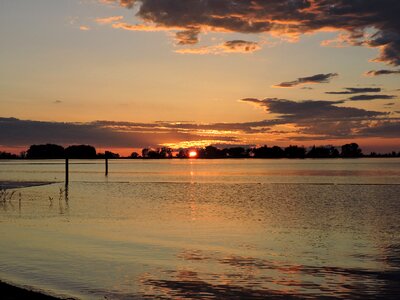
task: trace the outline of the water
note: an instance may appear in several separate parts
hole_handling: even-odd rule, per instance
[[[17,189],[11,202],[0,207],[0,279],[16,284],[35,288],[55,295],[85,299],[233,299],[297,298],[339,298],[343,299],[388,298],[396,299],[400,291],[400,159],[314,160],[184,160],[140,161],[110,160],[110,176],[104,177],[104,163],[100,161],[71,161],[69,188],[64,190],[64,166],[62,161],[4,161],[0,163],[0,181],[52,181],[50,185]]]

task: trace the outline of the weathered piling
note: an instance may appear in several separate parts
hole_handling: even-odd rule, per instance
[[[108,176],[108,158],[105,158],[105,176]]]
[[[69,182],[69,160],[67,157],[65,160],[65,186],[68,186]]]

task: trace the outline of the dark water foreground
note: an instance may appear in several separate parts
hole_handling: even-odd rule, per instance
[[[0,291],[1,299],[6,300],[18,300],[22,299],[41,300],[54,300],[59,299],[54,297],[46,295],[42,293],[37,292],[26,289],[19,288],[0,281]]]
[[[21,189],[21,207],[16,199],[3,203],[0,210],[0,277],[19,286],[30,286],[54,295],[84,299],[353,299],[397,299],[400,292],[400,209],[399,160],[373,162],[360,160],[356,167],[346,164],[313,161],[300,164],[289,162],[285,165],[252,165],[224,161],[205,168],[203,162],[179,165],[152,164],[147,167],[148,173],[139,172],[141,166],[131,165],[114,166],[108,178],[99,180],[103,166],[77,165],[68,189],[61,183]],[[42,164],[41,180],[56,180],[55,165]]]

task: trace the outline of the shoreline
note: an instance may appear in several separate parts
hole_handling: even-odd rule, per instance
[[[63,298],[57,298],[53,296],[48,295],[41,292],[31,290],[27,288],[22,288],[0,281],[0,289],[1,299],[6,300],[17,300],[21,299],[42,300],[60,300]]]
[[[24,288],[13,285],[0,280],[0,291],[1,299],[6,300],[18,300],[22,299],[39,300],[61,300],[66,298],[59,298],[45,294],[45,293],[33,290],[28,288],[29,287]],[[17,189],[29,187],[47,185],[55,182],[28,182],[6,181],[0,181],[0,189],[6,190],[9,189]]]
[[[0,190],[15,189],[25,188],[30,187],[47,185],[55,183],[53,180],[53,182],[35,181],[0,181]]]

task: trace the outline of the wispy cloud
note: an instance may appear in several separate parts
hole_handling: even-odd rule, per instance
[[[111,17],[97,18],[95,19],[96,23],[101,24],[110,24],[115,22],[120,21],[125,17],[122,16],[109,16]]]
[[[295,80],[281,83],[273,86],[273,87],[280,88],[290,88],[295,87],[301,85],[307,84],[328,83],[330,82],[330,80],[339,75],[336,73],[330,73],[326,74],[318,74],[306,77],[301,77]]]
[[[252,53],[261,49],[261,46],[256,42],[247,41],[239,40],[234,40],[230,41],[227,41],[221,44],[212,46],[204,47],[179,49],[174,52],[185,54],[211,54],[232,53],[241,53],[243,54]]]
[[[363,101],[378,100],[382,100],[393,99],[397,97],[393,95],[384,95],[380,94],[382,95],[359,95],[351,97],[347,100],[356,101]]]
[[[400,74],[400,70],[391,70],[383,69],[381,70],[373,70],[369,71],[364,74],[366,76],[376,76],[387,75],[396,74]]]
[[[326,92],[324,93],[329,94],[333,94],[338,95],[345,94],[349,94],[368,93],[374,93],[381,92],[381,88],[357,88],[351,87],[349,88],[344,88],[345,91]]]
[[[82,31],[89,31],[91,28],[87,26],[83,25],[79,26],[79,29]]]

